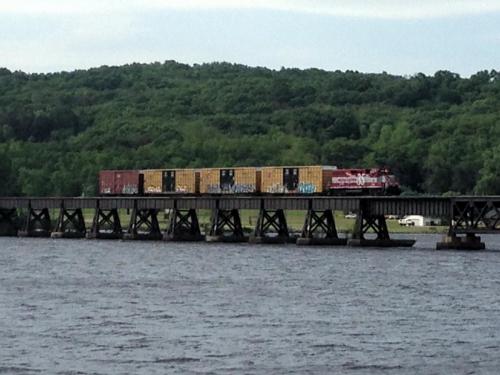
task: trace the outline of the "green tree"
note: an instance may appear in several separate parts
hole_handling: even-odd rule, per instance
[[[496,146],[495,148],[488,150],[484,153],[484,165],[481,169],[479,173],[479,177],[476,185],[474,189],[475,193],[480,194],[500,195],[500,146]]]

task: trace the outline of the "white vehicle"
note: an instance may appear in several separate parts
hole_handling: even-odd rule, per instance
[[[421,216],[413,215],[408,215],[398,220],[399,225],[404,226],[415,226],[416,222],[421,218]]]
[[[441,225],[441,219],[437,218],[423,217],[425,216],[419,215],[408,215],[403,217],[403,218],[398,220],[399,225],[404,226],[421,226],[419,227],[428,226]]]

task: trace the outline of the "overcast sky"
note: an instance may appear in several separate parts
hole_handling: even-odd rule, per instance
[[[330,70],[358,70],[364,72],[383,72],[411,75],[420,72],[431,74],[438,70],[445,69],[467,76],[480,70],[500,69],[500,0],[240,0],[16,0],[0,0],[0,66],[30,72],[49,72],[87,68],[103,65],[119,65],[128,63],[173,60],[190,64],[217,61],[225,61],[272,68],[291,67],[305,68],[314,67]]]

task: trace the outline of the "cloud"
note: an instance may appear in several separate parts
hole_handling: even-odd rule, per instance
[[[0,4],[0,15],[9,13],[26,14],[50,14],[54,15],[65,14],[95,14],[126,13],[146,11],[171,10],[219,10],[223,9],[244,10],[257,9],[290,12],[319,14],[340,17],[388,19],[414,19],[443,18],[481,14],[495,12],[500,12],[500,1],[496,0],[355,0],[105,0],[72,0],[25,0],[21,1],[2,0]]]

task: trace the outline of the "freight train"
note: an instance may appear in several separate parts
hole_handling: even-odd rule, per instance
[[[99,195],[110,195],[114,196],[127,195],[149,196],[170,195],[217,195],[221,194],[276,195],[345,195],[349,194],[366,195],[400,195],[400,185],[397,179],[389,170],[380,168],[364,169],[339,169],[333,166],[281,166],[277,167],[243,167],[221,168],[183,169],[125,170],[104,170],[99,173]]]

